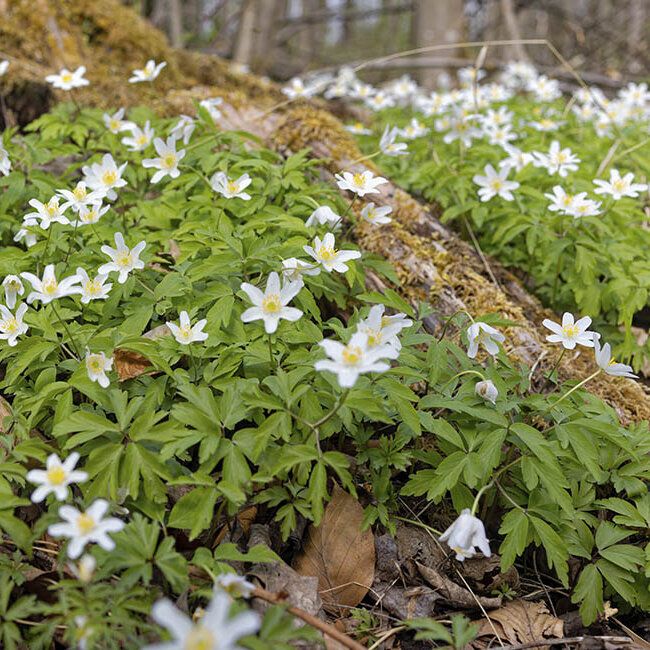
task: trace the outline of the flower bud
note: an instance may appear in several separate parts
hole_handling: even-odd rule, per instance
[[[491,380],[485,380],[477,383],[475,389],[476,394],[495,405],[498,395],[498,391],[496,387]]]

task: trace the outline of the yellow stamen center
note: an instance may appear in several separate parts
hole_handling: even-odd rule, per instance
[[[280,311],[281,307],[280,297],[276,294],[269,294],[264,297],[262,304],[263,311],[266,313],[276,313]]]
[[[101,372],[104,368],[104,361],[101,355],[90,355],[87,360],[86,365],[87,363],[87,369],[92,372],[96,373]]]
[[[173,167],[176,163],[176,156],[172,153],[167,153],[160,158],[162,167],[168,169]]]
[[[43,288],[45,293],[51,295],[55,293],[58,287],[58,282],[55,280],[51,280],[43,283]]]
[[[110,128],[113,130],[117,130],[119,129],[121,125],[121,121],[114,118],[109,119]]]
[[[58,199],[56,198],[52,198],[45,206],[46,210],[50,216],[57,214],[59,211]]]
[[[61,75],[61,80],[65,83],[69,83],[71,82],[73,77],[71,73],[67,72]]]
[[[623,179],[617,179],[619,180],[615,180],[612,184],[614,189],[618,192],[621,192],[625,187],[625,183],[621,180]]]
[[[136,137],[136,144],[139,146],[143,146],[147,143],[148,139],[146,135],[142,133],[142,135]]]
[[[576,336],[579,332],[578,328],[574,325],[567,325],[562,328],[563,332],[567,338],[572,338]]]
[[[61,485],[64,481],[66,477],[65,471],[63,469],[60,465],[56,465],[49,469],[46,473],[46,477],[50,484],[55,485]]]
[[[85,287],[86,293],[93,295],[95,295],[101,292],[101,286],[99,282],[95,280],[90,280],[86,282]]]
[[[344,349],[342,353],[342,358],[345,365],[353,366],[358,364],[361,359],[362,353],[360,348],[356,346],[347,345]]]
[[[14,332],[18,329],[18,324],[15,318],[11,318],[0,322],[0,329],[4,330],[5,333],[9,333]]]
[[[190,325],[186,325],[184,326],[180,326],[179,329],[179,336],[182,338],[186,340],[190,338],[192,334],[192,329]]]
[[[115,262],[119,265],[117,266],[126,267],[131,266],[133,262],[133,258],[129,250],[125,251],[122,251],[116,255]]]
[[[381,330],[374,330],[368,327],[365,331],[368,337],[368,347],[374,347],[381,343],[382,339],[382,334]]]
[[[83,187],[78,186],[73,190],[73,194],[78,200],[82,200],[86,199],[87,195],[87,190]]]
[[[190,632],[186,638],[183,645],[183,650],[212,650],[216,644],[216,640],[213,632],[207,628],[199,624],[192,630]]]
[[[110,186],[111,186],[115,183],[117,179],[117,175],[115,171],[106,171],[102,176],[102,181],[105,185]]]
[[[95,526],[95,522],[94,518],[86,513],[82,513],[77,520],[77,527],[81,535],[86,535],[92,531]]]
[[[358,187],[363,187],[364,185],[364,181],[363,177],[361,173],[355,173],[353,177],[353,183]]]
[[[327,262],[334,261],[337,257],[338,251],[332,247],[321,246],[318,251],[318,255],[321,260]]]
[[[90,208],[87,213],[81,214],[81,220],[87,223],[91,223],[94,222],[97,216],[97,212],[96,208]]]
[[[228,181],[227,184],[228,190],[229,192],[234,194],[238,192],[238,185],[236,181]]]

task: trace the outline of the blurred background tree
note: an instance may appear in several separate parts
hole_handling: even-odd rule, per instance
[[[650,2],[646,0],[124,0],[126,4],[135,5],[152,23],[166,32],[172,44],[217,54],[247,66],[254,72],[282,80],[307,71],[340,66],[411,48],[469,40],[548,39],[563,53],[573,66],[590,74],[594,82],[615,86],[620,78],[642,78],[650,68],[650,56],[647,45],[650,28]],[[428,55],[374,64],[367,73],[369,81],[376,82],[400,72],[411,72],[426,86],[432,87],[455,68],[474,63],[469,50],[455,48]],[[557,60],[548,49],[538,46],[501,46],[491,47],[488,62],[495,64],[511,58],[528,58],[541,68],[559,69]]]

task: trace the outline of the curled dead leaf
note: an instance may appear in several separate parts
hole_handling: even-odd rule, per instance
[[[363,518],[363,508],[356,499],[335,484],[331,501],[326,507],[322,521],[318,526],[310,526],[304,550],[296,559],[294,567],[298,573],[304,576],[318,576],[319,593],[325,605],[337,605],[356,606],[365,596],[373,582],[375,567],[375,550],[373,533],[369,528],[361,532],[361,525]]]
[[[114,367],[119,377],[120,382],[136,377],[144,373],[152,365],[150,361],[140,354],[124,348],[115,348],[113,355]],[[142,337],[151,340],[157,340],[165,336],[172,335],[168,325],[162,324],[143,334]],[[155,374],[155,371],[150,371],[145,374]]]

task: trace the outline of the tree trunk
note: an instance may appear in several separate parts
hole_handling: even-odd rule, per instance
[[[182,47],[183,17],[181,5],[181,0],[170,0],[169,26],[169,30],[171,45],[174,47]]]
[[[240,11],[239,24],[233,52],[233,60],[236,62],[250,65],[253,59],[255,43],[255,18],[257,6],[257,0],[244,0]]]

